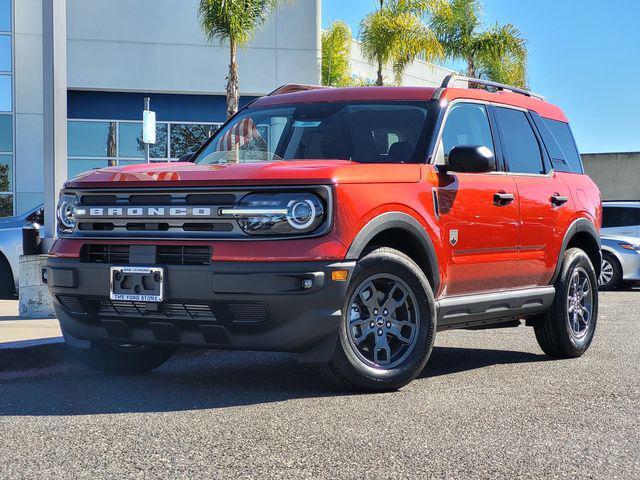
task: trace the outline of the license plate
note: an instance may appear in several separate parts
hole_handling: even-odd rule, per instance
[[[110,270],[110,300],[159,303],[163,301],[164,290],[163,286],[164,268],[158,267],[117,266],[112,266]]]

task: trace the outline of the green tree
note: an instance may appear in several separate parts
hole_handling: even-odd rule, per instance
[[[231,117],[238,111],[239,95],[239,85],[237,53],[239,47],[245,47],[270,16],[282,3],[291,3],[286,0],[200,0],[199,9],[199,17],[204,36],[211,42],[228,43],[230,59],[226,90],[227,104],[227,117]]]
[[[433,31],[423,22],[422,18],[425,11],[429,11],[432,2],[428,0],[379,0],[379,8],[365,17],[361,23],[361,46],[364,57],[377,65],[377,76],[376,85],[380,86],[384,85],[383,70],[386,66],[393,68],[396,83],[399,83],[406,68],[416,57],[420,56],[427,61],[432,61],[443,56],[444,52],[442,46]]]
[[[329,86],[346,86],[351,85],[350,66],[350,55],[352,36],[350,27],[343,20],[337,20],[332,23],[327,31],[322,32],[322,84]]]
[[[484,31],[482,21],[482,7],[479,0],[441,0],[432,2],[430,9],[430,26],[444,48],[447,58],[466,61],[467,67],[467,76],[478,78],[488,77],[492,80],[524,87],[526,83],[526,69],[527,55],[526,42],[517,28],[510,24],[501,25],[497,24]]]

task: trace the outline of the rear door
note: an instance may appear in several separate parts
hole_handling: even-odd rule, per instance
[[[496,291],[512,288],[517,266],[518,231],[518,198],[514,179],[499,168],[491,173],[465,173],[440,171],[436,188],[438,209],[443,247],[448,251],[444,258],[446,296]],[[489,107],[481,103],[457,101],[449,107],[435,157],[435,164],[445,165],[447,156],[453,147],[464,145],[487,146],[496,156],[497,142],[489,117]]]
[[[528,111],[510,107],[495,106],[493,109],[497,122],[506,168],[516,185],[520,202],[520,211],[519,248],[516,281],[517,287],[530,287],[548,284],[554,272],[565,230],[572,216],[573,206],[568,186],[552,170],[544,145],[534,126],[533,120]]]

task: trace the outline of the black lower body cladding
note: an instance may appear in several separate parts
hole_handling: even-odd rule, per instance
[[[356,262],[217,262],[204,266],[164,265],[164,300],[160,303],[117,301],[110,299],[111,264],[87,263],[70,259],[50,258],[47,266],[50,291],[54,299],[54,308],[68,342],[78,346],[91,341],[133,344],[298,352],[306,352],[337,331],[349,281],[332,281],[333,270],[349,270],[349,278]]]

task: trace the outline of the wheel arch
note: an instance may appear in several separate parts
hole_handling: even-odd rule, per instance
[[[367,223],[357,235],[351,244],[346,255],[346,260],[357,260],[370,246],[387,246],[401,251],[413,259],[427,276],[435,295],[438,291],[440,286],[440,275],[437,257],[432,241],[422,224],[409,214],[401,212],[386,212],[375,217]]]
[[[17,292],[16,277],[13,268],[9,259],[0,248],[0,275],[2,275],[2,267],[7,267],[7,273],[9,277],[10,281],[10,285],[12,289],[12,292],[7,292],[10,294],[16,294]]]
[[[550,284],[554,284],[562,268],[562,258],[566,250],[570,248],[579,248],[583,250],[590,259],[596,272],[596,276],[599,276],[601,268],[601,244],[600,237],[596,228],[592,222],[587,218],[581,217],[572,222],[565,234],[558,258],[555,271]]]

